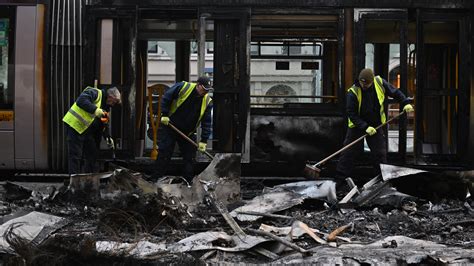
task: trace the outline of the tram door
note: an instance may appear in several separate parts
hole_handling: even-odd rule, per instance
[[[418,65],[416,77],[418,88],[416,92],[417,104],[416,123],[416,149],[417,161],[421,163],[433,160],[440,164],[462,161],[467,145],[468,120],[466,109],[469,104],[467,95],[468,85],[466,77],[467,64],[466,60],[467,42],[462,33],[465,29],[462,15],[425,13],[419,13],[417,19],[417,38],[418,50],[416,58]]]
[[[0,7],[0,170],[33,170],[48,169],[47,125],[45,103],[46,91],[43,79],[43,39],[45,12],[45,4],[37,5],[8,5]]]
[[[365,53],[356,53],[356,72],[365,67],[373,68],[376,74],[381,76],[411,98],[416,111],[409,114],[386,128],[389,157],[417,164],[438,164],[458,162],[462,163],[467,147],[469,121],[467,109],[469,105],[466,61],[467,41],[461,33],[466,30],[463,15],[426,13],[422,11],[392,10],[356,10],[354,15],[356,23],[356,49]],[[399,105],[392,99],[388,99],[388,105],[385,109],[390,119],[401,111]]]
[[[414,51],[414,46],[407,37],[408,27],[408,18],[406,10],[395,11],[391,10],[366,10],[360,11],[356,9],[354,13],[356,44],[356,51],[355,55],[356,65],[355,73],[356,75],[364,68],[372,68],[377,76],[378,74],[409,97],[413,97],[416,93],[408,87],[409,76],[413,61],[409,60],[415,56],[410,52]],[[414,115],[410,114],[407,116],[403,116],[399,119],[392,122],[385,128],[389,159],[405,160],[407,154],[413,154],[414,148],[413,139],[414,131]],[[401,111],[398,102],[394,99],[389,98],[385,107],[386,114],[388,119],[398,115]],[[406,122],[408,118],[408,127]],[[365,145],[367,152],[368,147]]]
[[[13,104],[14,98],[13,88],[14,74],[13,70],[14,64],[14,51],[13,47],[14,35],[14,17],[16,10],[14,7],[3,7],[0,10],[0,169],[14,169],[14,135]]]

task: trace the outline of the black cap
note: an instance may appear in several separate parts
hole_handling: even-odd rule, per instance
[[[205,89],[206,90],[208,91],[212,89],[211,81],[209,77],[205,76],[202,76],[198,78],[197,83],[203,85]]]

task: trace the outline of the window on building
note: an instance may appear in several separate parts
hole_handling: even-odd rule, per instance
[[[148,53],[150,54],[154,54],[158,53],[158,42],[156,41],[148,41]]]
[[[205,51],[206,55],[213,54],[214,52],[214,43],[212,42],[206,42],[206,46]],[[196,41],[192,41],[190,46],[191,50],[191,54],[197,55],[198,51],[198,43]]]
[[[266,42],[251,42],[251,53],[252,57],[256,58],[261,57],[271,57],[275,56],[288,57],[297,56],[306,57],[322,57],[322,43],[310,42],[274,42],[268,41]]]

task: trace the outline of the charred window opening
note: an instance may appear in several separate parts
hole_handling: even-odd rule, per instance
[[[337,82],[338,78],[337,69],[337,51],[338,15],[253,15],[252,19],[251,64],[251,109],[277,109],[284,111],[303,109],[309,110],[318,105],[324,105],[335,106],[338,101],[337,94]],[[281,91],[276,93],[275,89],[280,87]]]
[[[459,63],[461,59],[459,57],[459,27],[457,21],[427,21],[423,23],[423,50],[424,56],[422,60],[424,67],[419,74],[423,80],[422,117],[423,125],[420,133],[421,154],[456,154],[458,149],[459,105],[458,92],[459,94]]]
[[[378,15],[381,12],[373,11],[363,15],[363,24],[362,35],[366,37],[361,48],[365,50],[365,64],[359,67],[365,67],[372,68],[376,75],[380,75],[385,80],[396,88],[400,89],[407,97],[414,97],[414,91],[413,86],[407,92],[408,84],[416,84],[414,76],[413,68],[408,68],[408,64],[415,64],[415,41],[414,22],[407,23],[406,18],[402,13],[394,11],[393,13],[388,12],[383,16]],[[410,113],[406,117],[409,123],[405,123],[405,118],[393,121],[387,125],[386,130],[387,144],[388,150],[393,156],[400,155],[404,157],[405,153],[413,153],[414,149],[414,114]],[[389,97],[386,99],[385,111],[388,119],[397,116],[400,112],[400,107],[398,101]],[[367,144],[365,151],[369,150]],[[358,67],[357,71],[361,71]]]
[[[380,12],[380,10],[361,10],[358,14],[356,39],[362,40],[358,44],[359,55],[357,69],[365,67],[373,68],[375,73],[381,76],[412,99],[416,111],[387,126],[388,149],[392,156],[399,156],[403,160],[413,160],[417,163],[447,162],[466,152],[466,139],[461,131],[467,128],[469,123],[462,111],[468,109],[468,103],[460,96],[468,94],[467,72],[465,66],[468,61],[466,54],[468,50],[466,39],[462,38],[465,25],[465,16],[460,13],[443,13],[420,12],[416,18],[402,10]],[[399,115],[400,105],[392,99],[387,99],[387,119]]]

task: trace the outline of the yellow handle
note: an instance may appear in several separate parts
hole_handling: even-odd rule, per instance
[[[153,135],[153,145],[152,150],[150,156],[151,159],[156,160],[158,153],[156,140],[157,130],[157,122],[155,118],[155,116],[153,112],[153,105],[152,107],[153,101],[152,102],[153,99],[152,94],[154,90],[153,88],[149,87],[148,90],[148,103],[150,119]]]
[[[157,132],[159,127],[161,116],[161,101],[159,100],[158,104],[158,108],[156,116],[156,118],[153,112],[153,99],[152,95],[154,91],[157,91],[160,98],[158,99],[162,99],[161,98],[164,93],[164,89],[165,89],[164,85],[160,84],[157,84],[150,87],[148,87],[148,105],[151,125],[152,129],[153,137],[153,147],[150,156],[151,159],[156,160],[158,155],[157,138]]]

